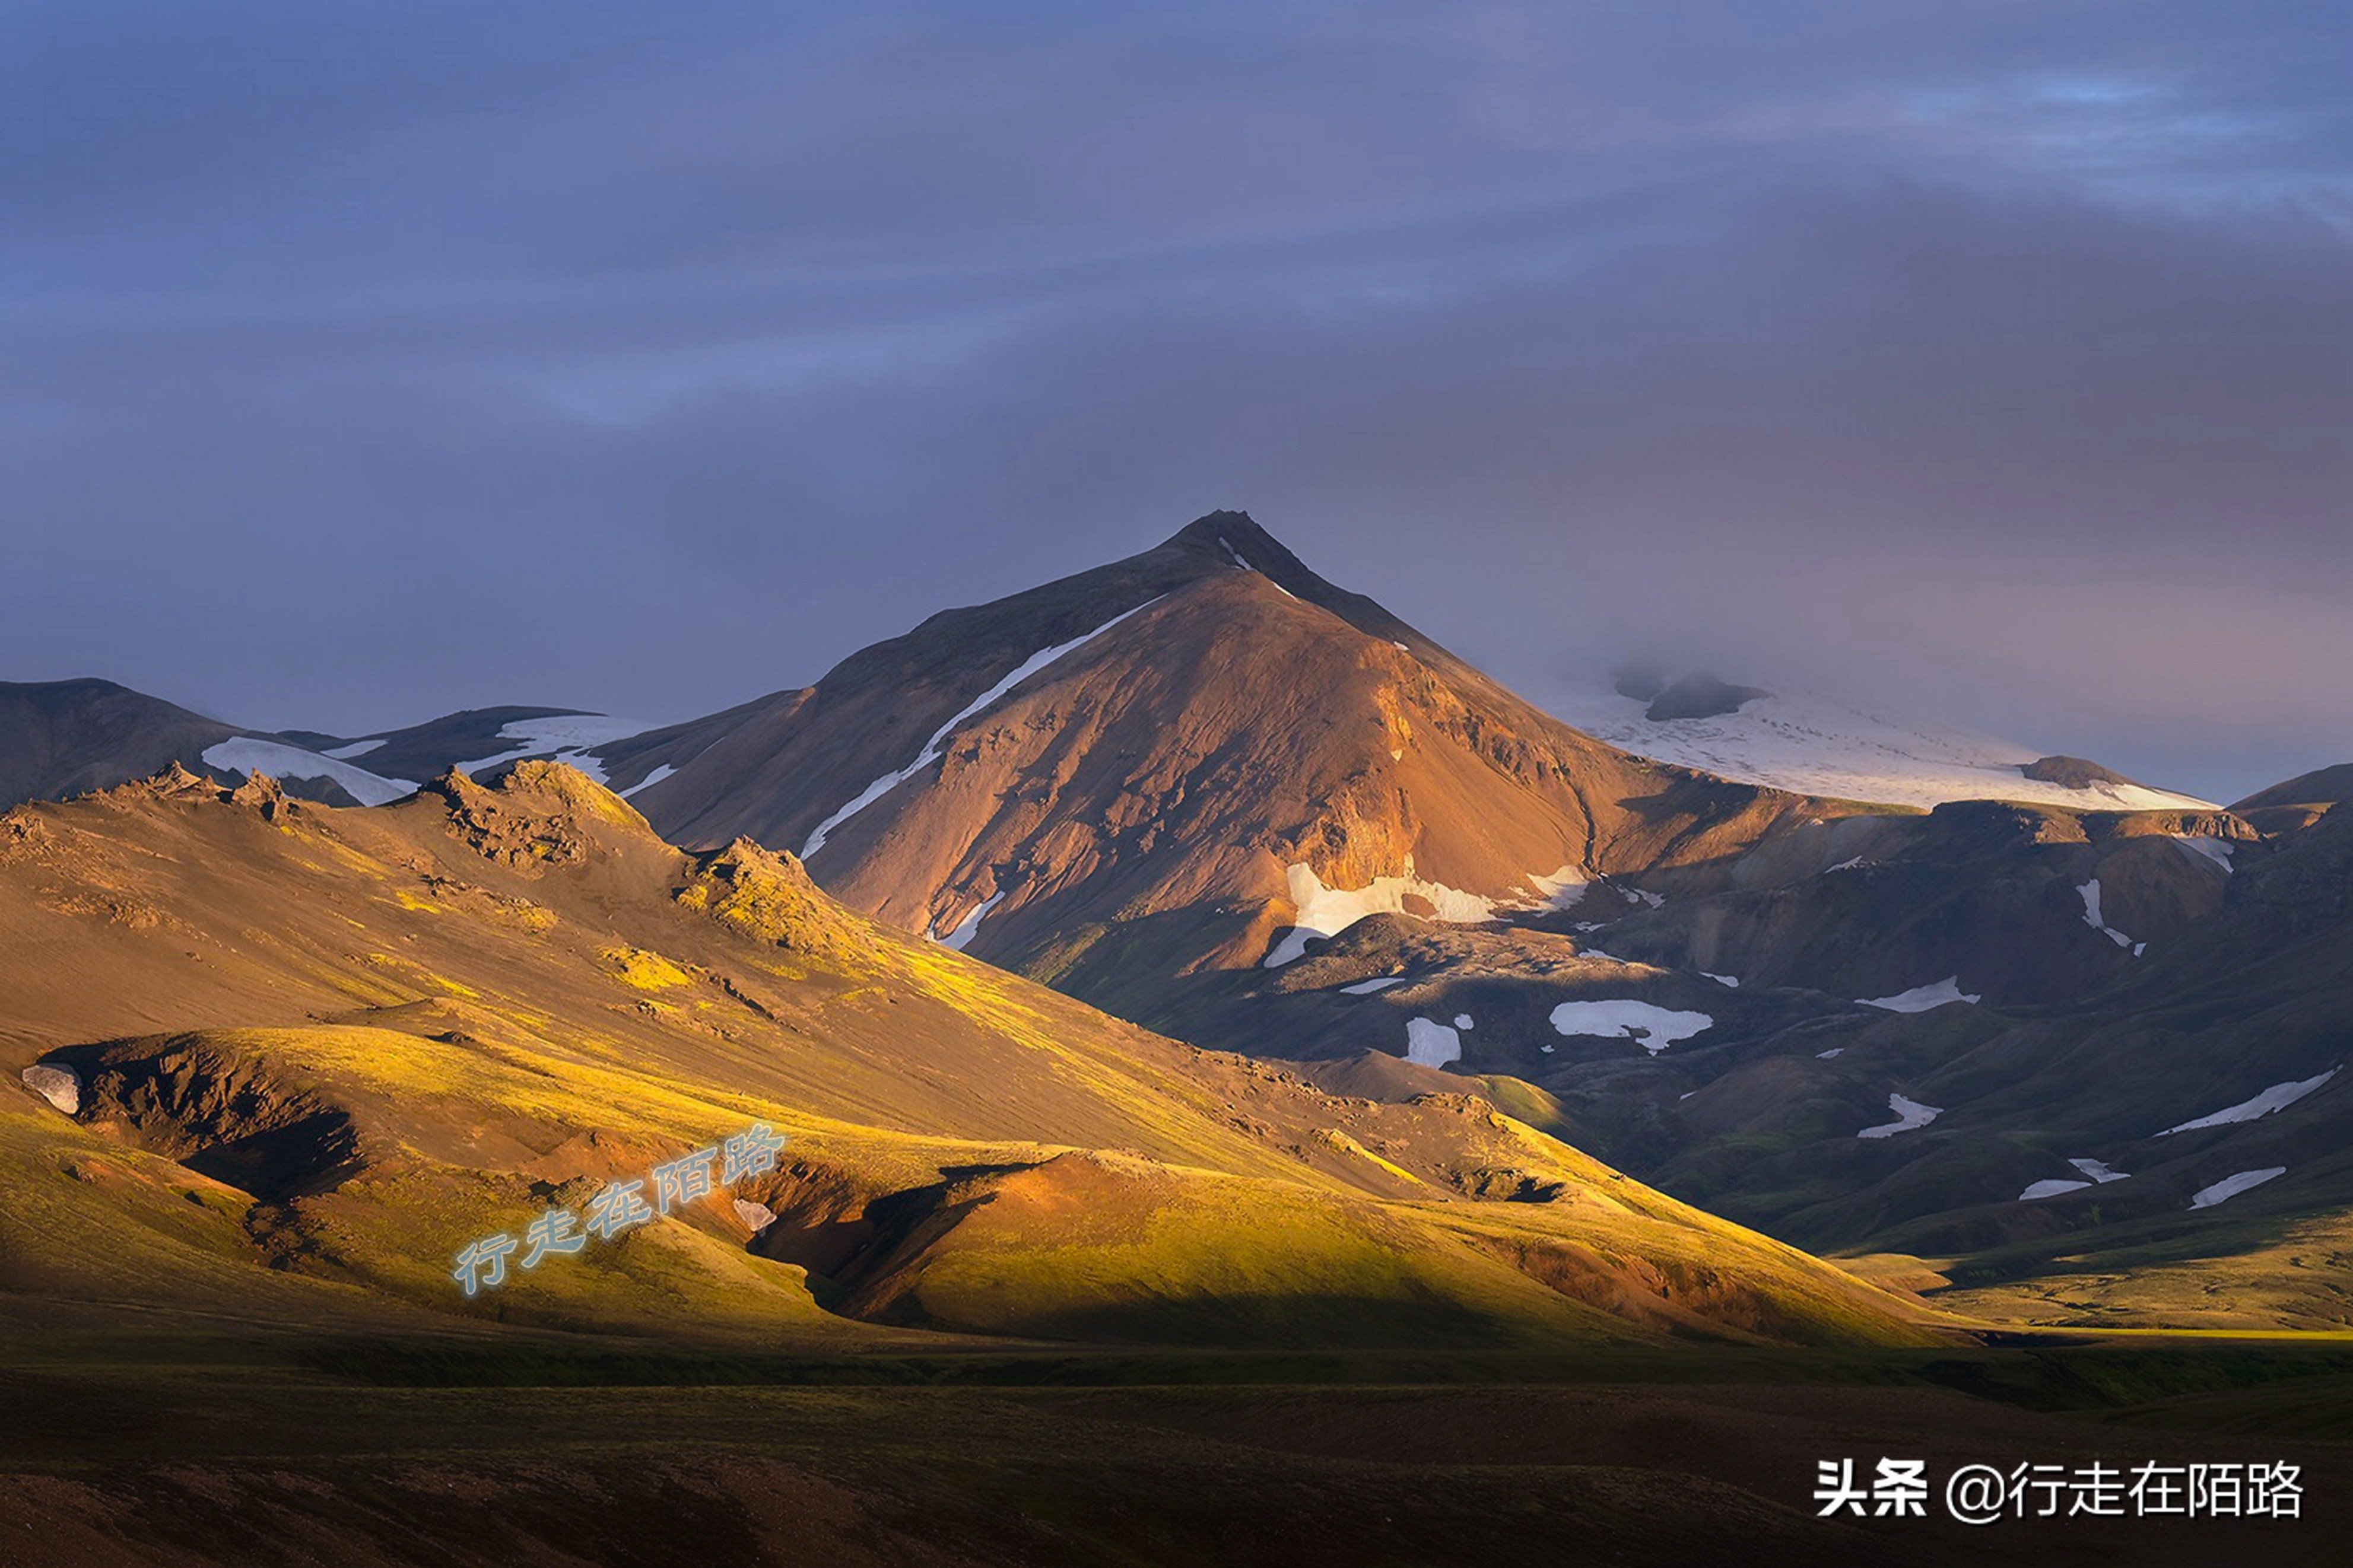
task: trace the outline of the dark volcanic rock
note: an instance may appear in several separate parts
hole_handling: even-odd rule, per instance
[[[1762,689],[1731,684],[1709,675],[1694,674],[1683,677],[1654,696],[1644,716],[1652,721],[1715,717],[1735,712],[1745,703],[1771,694]]]
[[[2136,782],[2100,764],[2084,759],[2063,755],[2049,755],[2021,766],[2021,774],[2031,780],[2055,784],[2070,789],[2088,789],[2096,784],[2132,784]]]

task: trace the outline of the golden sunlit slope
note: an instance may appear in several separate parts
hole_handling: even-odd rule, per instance
[[[1916,1337],[1900,1305],[1812,1259],[1674,1203],[1469,1098],[1440,1094],[1397,1105],[1332,1097],[1269,1065],[1187,1047],[843,910],[789,860],[746,843],[695,857],[664,845],[626,803],[562,765],[523,764],[495,790],[453,773],[402,805],[365,811],[301,806],[258,781],[230,795],[184,773],[0,818],[0,1046],[10,1081],[0,1132],[0,1288],[42,1297],[216,1300],[242,1288],[254,1310],[296,1310],[307,1294],[564,1327],[860,1342],[915,1329],[1124,1341],[1428,1342],[1433,1334],[1513,1340],[1681,1333],[1809,1342]],[[606,1186],[759,1122],[788,1136],[782,1165],[465,1300],[448,1273],[460,1247],[556,1207],[579,1212]],[[31,1092],[41,1086],[75,1104],[71,1121]]]

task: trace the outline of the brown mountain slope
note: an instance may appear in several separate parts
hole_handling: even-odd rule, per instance
[[[29,799],[63,798],[146,776],[175,761],[198,766],[202,751],[239,732],[227,725],[104,679],[79,679],[40,683],[0,682],[0,810]]]
[[[2353,795],[2353,763],[2342,763],[2318,769],[2268,787],[2235,804],[2231,809],[2268,834],[2287,832],[2309,826]]]
[[[305,807],[257,783],[230,794],[185,773],[0,819],[0,1053],[10,1074],[0,1103],[0,1289],[15,1300],[155,1300],[248,1313],[465,1313],[520,1325],[853,1344],[909,1329],[1099,1340],[1303,1344],[1709,1337],[1815,1341],[1914,1335],[1894,1304],[1807,1258],[1685,1208],[1465,1096],[1390,1104],[1334,1097],[1269,1066],[1184,1047],[851,913],[818,892],[793,861],[744,844],[693,857],[665,845],[627,805],[565,767],[522,763],[495,790],[451,774],[405,804],[367,811]],[[460,1247],[758,1121],[789,1135],[785,1167],[467,1302],[448,1274]]]
[[[1633,759],[1552,721],[1372,603],[1323,581],[1241,513],[1212,513],[1146,553],[986,605],[946,613],[845,661],[814,688],[773,698],[692,735],[697,751],[635,799],[677,841],[711,847],[740,835],[800,849],[828,890],[903,929],[934,932],[1093,1000],[1114,1004],[1182,969],[1249,966],[1302,950],[1276,944],[1293,923],[1327,932],[1366,907],[1458,919],[1539,904],[1591,879],[1722,857],[1824,808],[1814,802]],[[1356,900],[1319,898],[1325,889],[1370,892]]]

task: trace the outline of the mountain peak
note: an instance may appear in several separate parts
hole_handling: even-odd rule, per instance
[[[1194,556],[1220,568],[1256,572],[1294,597],[1335,607],[1331,601],[1356,598],[1323,578],[1245,511],[1219,510],[1199,517],[1163,542],[1152,554],[1178,553]]]
[[[1162,549],[1182,549],[1206,552],[1229,562],[1232,554],[1255,549],[1295,561],[1288,550],[1244,510],[1218,510],[1196,519],[1163,542]]]

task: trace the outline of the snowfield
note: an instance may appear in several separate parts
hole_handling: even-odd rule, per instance
[[[363,805],[382,805],[414,795],[418,786],[408,781],[385,778],[334,758],[290,745],[239,736],[207,748],[201,755],[207,767],[250,775],[258,771],[281,780],[332,780]]]
[[[1733,713],[1709,718],[1651,721],[1644,716],[1648,702],[1622,696],[1604,683],[1550,704],[1556,715],[1579,730],[1638,754],[1735,779],[1810,795],[1926,807],[1951,800],[2001,799],[2104,810],[2207,808],[2214,803],[2137,785],[2097,785],[2081,790],[2024,778],[2019,769],[2044,752],[1959,727],[1904,723],[1820,696],[1791,691],[1752,700]]]
[[[2274,1085],[2248,1100],[2218,1111],[2164,1130],[2158,1136],[2227,1124],[2250,1122],[2293,1104],[2323,1087],[2341,1069],[2334,1068],[2306,1080]]]
[[[1698,1011],[1672,1010],[1632,999],[1561,1003],[1552,1010],[1549,1020],[1556,1032],[1565,1037],[1584,1037],[1637,1038],[1648,1054],[1657,1056],[1676,1042],[1694,1037],[1713,1026],[1713,1016]]]
[[[1393,986],[1407,984],[1408,976],[1385,976],[1355,983],[1338,987],[1343,994],[1358,995],[1371,994]]]
[[[1895,1121],[1860,1130],[1855,1136],[1860,1139],[1882,1139],[1926,1126],[1942,1113],[1942,1108],[1932,1107],[1892,1092],[1888,1099],[1889,1109],[1898,1117]]]
[[[1963,994],[1958,987],[1957,975],[1939,982],[1881,998],[1858,1000],[1858,1004],[1902,1013],[1919,1013],[1957,1002],[1973,1004],[1979,1002],[1981,994]]]

